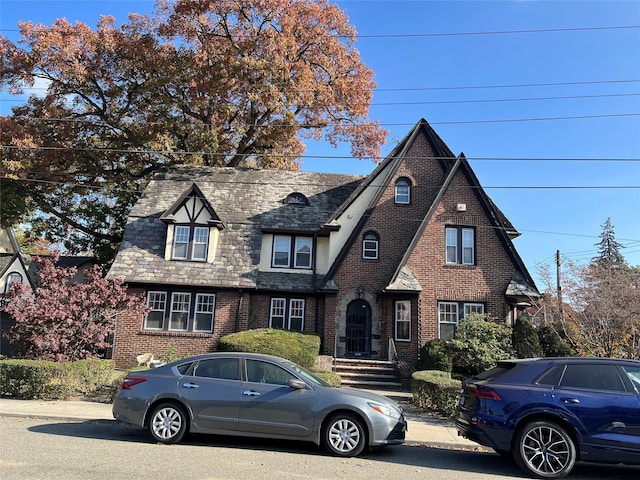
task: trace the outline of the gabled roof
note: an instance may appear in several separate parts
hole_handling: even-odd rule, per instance
[[[160,218],[164,223],[173,223],[175,220],[174,216],[177,212],[185,203],[188,199],[194,197],[199,199],[210,217],[209,223],[216,226],[220,230],[224,228],[224,224],[200,189],[194,182],[163,214]]]
[[[304,233],[308,235],[328,235],[326,225],[332,215],[359,185],[363,180],[364,176],[304,172],[186,166],[175,166],[154,176],[140,199],[131,210],[121,246],[109,273],[130,283],[207,286],[222,288],[265,288],[282,289],[287,287],[280,276],[264,272],[258,275],[258,266],[263,232]],[[179,204],[175,201],[194,187],[194,178],[197,182],[197,189],[226,228],[222,231],[213,263],[166,261],[165,256],[166,226],[159,220]],[[310,291],[313,275],[289,276],[300,291]],[[285,201],[291,193],[301,193],[308,199],[308,204]]]
[[[426,134],[429,142],[433,142],[434,146],[444,155],[449,152],[452,158],[443,157],[439,159],[447,174],[444,182],[422,221],[403,257],[384,291],[397,290],[397,285],[403,275],[408,261],[435,212],[437,207],[450,185],[456,173],[461,172],[465,175],[480,203],[495,229],[501,241],[516,267],[522,290],[537,294],[537,289],[534,282],[511,240],[515,236],[519,235],[513,226],[486,193],[462,152],[456,159],[446,146],[442,147],[438,142],[444,143],[431,128],[423,125],[427,122],[423,119],[412,129],[413,135],[409,135],[405,140],[409,141],[415,139],[415,135],[422,131]],[[402,155],[408,147],[407,143],[397,155]],[[402,157],[398,156],[394,161],[400,162]]]

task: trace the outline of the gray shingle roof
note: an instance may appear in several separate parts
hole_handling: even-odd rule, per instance
[[[120,248],[109,275],[124,278],[126,282],[237,288],[256,288],[258,280],[258,268],[262,230],[277,230],[316,233],[357,187],[364,177],[352,175],[207,167],[178,166],[154,176],[140,199],[131,211]],[[166,225],[159,219],[194,182],[224,224],[213,264],[164,260]],[[311,289],[310,277],[296,280],[296,285],[285,285],[281,276],[261,274],[260,288]],[[293,192],[300,192],[309,199],[309,205],[284,204],[283,200]]]

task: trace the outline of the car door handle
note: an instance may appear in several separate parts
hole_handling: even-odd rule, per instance
[[[579,404],[580,402],[580,400],[576,398],[563,398],[562,401],[566,404]]]
[[[260,394],[260,393],[254,390],[245,390],[244,392],[243,390],[243,395],[248,396],[259,396]]]
[[[185,383],[181,386],[184,388],[190,389],[199,388],[199,386],[198,384],[190,383]]]

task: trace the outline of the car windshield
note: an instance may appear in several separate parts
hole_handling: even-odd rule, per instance
[[[320,378],[313,373],[297,364],[292,362],[285,364],[294,371],[300,376],[310,383],[320,386],[326,387],[330,387],[331,385]]]
[[[483,372],[473,377],[474,380],[488,380],[490,381],[500,376],[515,367],[515,363],[500,362],[497,366],[489,370]]]

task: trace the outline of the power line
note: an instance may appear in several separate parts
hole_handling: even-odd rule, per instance
[[[498,99],[480,99],[428,101],[392,102],[372,102],[369,106],[395,106],[402,105],[406,106],[413,105],[443,105],[464,104],[487,103],[525,102],[534,101],[568,100],[623,97],[640,96],[640,93],[620,93],[618,94],[603,94],[583,95],[561,96],[535,97],[506,98]],[[0,99],[0,102],[4,102],[23,103],[24,99]],[[220,102],[224,104],[235,105],[231,102]],[[39,119],[42,117],[27,117],[31,119],[34,118]]]
[[[90,147],[64,147],[40,146],[0,145],[0,149],[13,150],[42,151],[63,151],[130,154],[173,155],[197,155],[215,157],[224,157],[235,156],[249,158],[257,157],[313,159],[337,160],[354,159],[354,156],[336,155],[296,155],[276,153],[250,154],[227,154],[215,152],[199,151],[182,151],[139,149],[125,149]],[[466,160],[473,161],[502,161],[535,162],[612,162],[631,163],[640,162],[640,158],[601,158],[567,157],[544,158],[540,157],[477,157],[465,156]],[[404,159],[415,160],[452,160],[452,157],[422,156],[405,156]],[[364,159],[380,161],[387,157],[365,157]]]
[[[582,32],[587,31],[622,30],[638,29],[640,26],[636,25],[628,25],[626,26],[610,26],[588,27],[577,27],[534,29],[510,30],[484,31],[474,32],[448,32],[426,33],[400,33],[378,34],[359,34],[353,35],[358,39],[368,39],[409,38],[451,37],[466,36],[479,36],[500,35],[521,34],[544,33]],[[329,32],[328,35],[340,38],[351,38],[351,35],[336,34]],[[4,28],[0,30],[1,32],[20,33],[21,29],[8,29]],[[77,34],[75,31],[65,31],[64,34],[69,35]],[[249,38],[249,36],[236,35],[239,38]]]
[[[613,80],[591,81],[558,82],[544,83],[518,84],[488,85],[464,86],[434,87],[417,87],[395,88],[376,88],[373,92],[417,91],[444,90],[486,89],[493,89],[539,87],[558,86],[567,86],[590,85],[601,84],[634,83],[640,82],[640,80],[634,79],[629,80]]]
[[[631,117],[640,116],[640,113],[630,112],[626,113],[603,114],[597,115],[583,115],[556,117],[546,117],[513,119],[471,120],[443,121],[429,121],[430,125],[452,125],[475,124],[508,123],[551,121],[586,119],[608,118]],[[87,119],[73,118],[60,118],[38,117],[18,116],[13,118],[28,120],[68,122],[81,122],[92,123],[113,128],[113,125],[103,121]],[[257,128],[291,127],[310,128],[325,128],[334,124],[330,122],[317,125],[294,124],[288,123],[269,124],[265,125],[261,124],[247,124],[248,127]],[[413,123],[406,123],[380,123],[382,127],[407,126],[413,126]],[[131,124],[160,125],[167,125],[167,122],[156,122],[132,121]],[[178,125],[187,124],[193,126],[199,125],[203,128],[210,128],[210,125],[185,122],[173,122]]]

